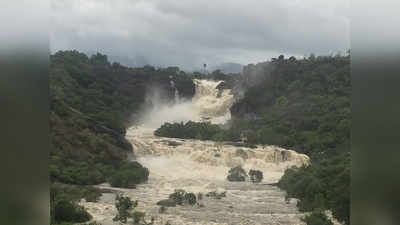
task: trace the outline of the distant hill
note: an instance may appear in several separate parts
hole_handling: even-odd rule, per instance
[[[243,68],[243,65],[237,63],[233,63],[229,62],[227,63],[223,63],[215,66],[211,66],[210,70],[211,72],[217,70],[218,68],[222,72],[226,74],[233,73],[241,73]]]

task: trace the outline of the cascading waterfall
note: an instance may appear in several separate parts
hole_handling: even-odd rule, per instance
[[[196,91],[195,95],[191,101],[180,99],[177,90],[173,81],[170,84],[172,88],[175,88],[175,104],[166,104],[160,103],[158,98],[156,97],[151,100],[153,103],[153,107],[145,111],[142,116],[141,126],[144,127],[156,129],[166,122],[185,122],[190,120],[198,122],[206,120],[215,123],[223,123],[230,119],[230,108],[234,101],[234,97],[229,90],[223,90],[221,91],[215,88],[223,81],[217,81],[199,80],[195,79],[194,82],[196,87]]]
[[[276,187],[268,184],[277,182],[283,174],[285,169],[292,166],[300,166],[308,163],[309,159],[306,155],[274,146],[258,146],[254,148],[249,148],[238,145],[218,142],[157,137],[153,135],[154,130],[165,122],[198,121],[209,121],[213,123],[224,123],[230,119],[230,108],[235,100],[229,89],[220,90],[216,88],[222,81],[194,80],[196,87],[196,93],[191,101],[183,101],[179,99],[179,93],[176,93],[175,105],[159,105],[145,113],[142,125],[128,128],[126,138],[132,143],[138,161],[149,169],[150,174],[148,183],[139,185],[134,189],[113,189],[123,191],[126,196],[139,201],[138,209],[156,218],[155,224],[165,225],[167,221],[175,225],[225,225],[232,224],[237,225],[285,224],[289,225],[304,224],[301,220],[302,214],[297,211],[296,201],[286,202],[284,197],[285,193],[281,191]],[[227,191],[226,197],[222,199],[203,198],[200,202],[205,207],[189,206],[181,206],[169,208],[165,213],[160,214],[156,202],[167,198],[176,188],[196,193],[206,193],[212,191]],[[115,200],[106,193],[98,203],[83,203],[101,224],[116,224],[111,219],[116,213],[113,205]],[[253,169],[262,170],[265,179],[259,185],[248,182],[228,182],[226,178],[229,169],[240,164],[246,171]],[[176,87],[172,81],[171,86]]]
[[[194,81],[196,88],[196,93],[192,101],[192,102],[202,120],[209,120],[213,123],[223,123],[230,119],[230,108],[234,101],[234,96],[232,95],[230,90],[225,89],[221,91],[216,88],[223,81],[195,80]],[[196,121],[198,121],[198,118],[192,118]]]
[[[170,77],[171,81],[170,79],[170,85],[174,90],[174,102],[177,103],[179,102],[180,98],[179,99],[179,94],[178,90],[175,85],[175,83],[172,79],[172,77]]]

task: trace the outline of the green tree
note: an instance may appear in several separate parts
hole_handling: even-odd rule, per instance
[[[250,180],[254,183],[258,183],[262,181],[263,179],[263,173],[261,171],[257,170],[250,170],[249,173]]]
[[[333,224],[327,217],[323,212],[314,212],[310,215],[306,216],[303,220],[307,225],[333,225]]]
[[[125,197],[121,195],[117,195],[116,197],[116,201],[115,206],[117,210],[117,215],[112,219],[115,221],[119,221],[122,223],[126,223],[128,218],[134,217],[133,216],[131,212],[137,205],[138,204],[137,201],[133,202],[129,197]]]

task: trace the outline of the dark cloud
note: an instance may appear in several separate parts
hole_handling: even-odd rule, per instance
[[[240,1],[216,0],[189,1],[181,0],[87,0],[54,0],[52,4],[53,15],[51,41],[52,52],[61,49],[76,49],[87,52],[94,52],[98,51],[108,54],[113,58],[117,58],[125,64],[138,65],[145,63],[162,66],[169,65],[176,65],[186,69],[190,69],[198,67],[205,63],[212,65],[227,62],[234,62],[245,64],[266,60],[279,54],[302,56],[313,52],[319,54],[327,54],[345,50],[349,48],[349,20],[346,14],[348,6],[348,0],[327,1],[313,0],[283,0],[279,1],[255,0]]]

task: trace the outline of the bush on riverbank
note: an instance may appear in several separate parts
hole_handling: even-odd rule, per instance
[[[319,211],[315,212],[313,212],[309,215],[308,215],[302,220],[308,225],[333,225],[333,223],[329,219],[323,212]]]
[[[60,222],[65,221],[69,222],[78,223],[89,221],[92,217],[83,207],[73,202],[65,200],[59,200],[54,206],[54,211],[55,215],[54,220],[55,218],[55,222]]]
[[[50,206],[51,224],[76,223],[80,223],[88,221],[92,218],[90,214],[86,211],[84,207],[78,205],[78,201],[83,198],[88,200],[96,201],[101,194],[99,190],[92,187],[84,186],[79,186],[65,185],[56,183],[51,185],[50,192]]]
[[[185,123],[182,122],[178,123],[165,123],[153,133],[157,136],[173,138],[190,139],[208,140],[221,141],[240,141],[240,134],[234,130],[225,130],[216,125],[209,122],[197,122],[189,121]]]
[[[55,195],[55,197],[60,196],[68,197],[69,200],[75,201],[79,201],[80,199],[84,199],[88,202],[97,202],[97,201],[102,194],[101,190],[95,187],[88,185],[73,185],[58,183],[52,183],[50,187],[50,189],[51,193]]]
[[[345,224],[349,224],[350,220],[350,155],[346,154],[328,160],[324,160],[318,164],[313,164],[299,168],[292,168],[287,170],[277,185],[282,189],[286,190],[288,197],[299,198],[298,206],[301,211],[325,210],[329,208],[332,212],[334,217]]]
[[[138,184],[147,181],[149,173],[148,169],[144,167],[140,164],[136,162],[127,162],[112,175],[110,179],[110,185],[114,187],[131,188],[135,188],[137,183]]]

